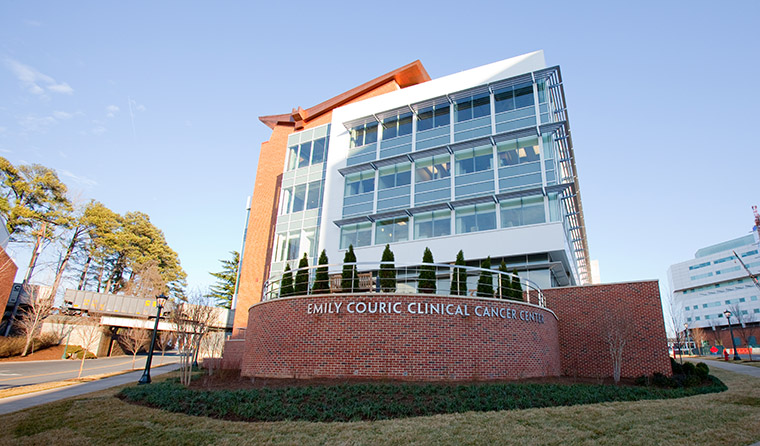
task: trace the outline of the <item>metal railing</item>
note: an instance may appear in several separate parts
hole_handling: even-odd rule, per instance
[[[542,307],[546,306],[544,296],[541,290],[535,283],[514,274],[493,269],[447,264],[428,263],[418,264],[400,264],[396,262],[355,262],[312,266],[290,270],[291,278],[283,283],[284,273],[273,276],[263,284],[262,301],[286,297],[344,293],[382,293],[401,294],[420,293],[444,296],[463,296],[508,299],[535,304]],[[456,275],[457,280],[453,290],[451,286]]]

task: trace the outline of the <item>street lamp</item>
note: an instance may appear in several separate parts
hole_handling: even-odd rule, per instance
[[[733,360],[738,361],[742,360],[741,359],[738,354],[736,347],[731,325],[730,318],[732,314],[729,310],[724,310],[724,314],[728,320],[728,322],[730,333],[732,343],[732,347],[734,351],[734,355]]]
[[[150,371],[152,358],[157,334],[159,321],[161,313],[163,306],[167,300],[167,297],[163,294],[156,297],[157,305],[157,310],[156,319],[151,342],[146,363],[144,372],[140,379],[139,378],[138,384],[147,384],[151,383]]]

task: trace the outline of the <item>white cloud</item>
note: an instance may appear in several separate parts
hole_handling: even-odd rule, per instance
[[[53,117],[57,119],[62,120],[69,119],[73,117],[73,114],[71,113],[60,111],[54,111],[53,113]]]
[[[63,176],[70,178],[74,181],[80,184],[88,186],[94,186],[98,184],[95,180],[73,174],[72,172],[65,170],[59,170],[59,173]]]
[[[91,131],[92,134],[96,135],[100,135],[106,132],[107,130],[106,128],[102,126],[100,126],[93,128]]]
[[[73,94],[74,89],[66,83],[59,83],[53,78],[38,71],[32,67],[21,63],[12,59],[6,59],[5,64],[13,73],[23,86],[31,93],[37,95],[44,95],[45,90],[56,93],[67,94]]]
[[[18,122],[24,131],[29,131],[36,132],[45,133],[49,127],[55,124],[58,122],[54,117],[50,116],[40,117],[33,115],[27,115],[27,116],[20,118]]]
[[[34,20],[25,20],[22,22],[29,26],[38,27],[39,27],[43,24],[41,22]]]
[[[106,108],[107,115],[106,116],[110,118],[116,117],[115,116],[115,114],[120,111],[119,107],[115,105],[108,105]]]

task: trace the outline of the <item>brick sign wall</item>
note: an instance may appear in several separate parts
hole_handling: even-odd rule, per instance
[[[620,329],[627,332],[627,341],[623,350],[621,376],[632,378],[657,372],[670,375],[671,371],[668,355],[666,335],[658,285],[657,281],[636,282],[548,289],[543,291],[548,305],[555,312],[559,320],[559,339],[562,375],[589,377],[612,377],[612,361],[606,337],[610,330]]]
[[[472,380],[511,379],[560,375],[560,364],[557,331],[557,319],[551,311],[527,304],[502,300],[420,295],[371,294],[367,295],[341,295],[279,299],[254,305],[250,310],[241,372],[243,376],[302,378],[321,377],[362,377],[419,380]]]

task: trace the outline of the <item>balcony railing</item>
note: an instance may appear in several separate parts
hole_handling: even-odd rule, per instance
[[[290,271],[291,278],[283,283],[285,273],[272,276],[264,285],[262,301],[280,298],[345,293],[428,294],[442,296],[463,296],[508,299],[534,304],[542,307],[546,306],[542,291],[535,283],[508,272],[503,272],[499,270],[449,264],[426,263],[420,264],[401,264],[394,262],[357,262],[310,266]]]

